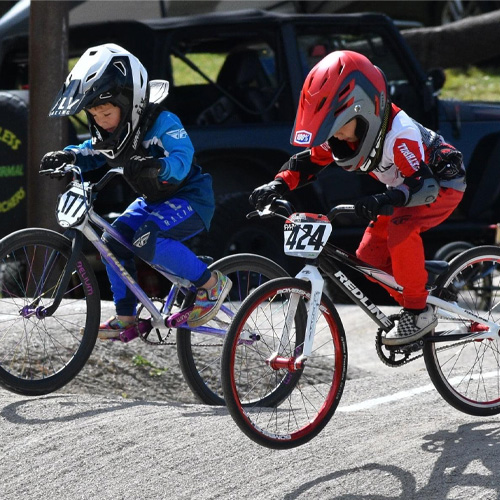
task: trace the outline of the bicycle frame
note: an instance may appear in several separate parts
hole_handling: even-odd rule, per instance
[[[295,277],[311,282],[311,296],[308,306],[308,313],[305,338],[302,354],[293,362],[297,370],[311,353],[316,323],[318,317],[324,281],[319,270],[324,272],[340,290],[341,290],[371,318],[386,333],[395,327],[395,323],[381,311],[374,301],[355,285],[341,269],[337,262],[345,265],[378,283],[402,293],[402,288],[391,275],[363,261],[330,243],[326,243],[319,256],[311,260],[306,260],[306,265]],[[439,332],[435,335],[423,339],[424,342],[444,342],[469,339],[481,340],[499,336],[499,325],[462,308],[457,305],[444,300],[435,295],[428,294],[427,303],[436,306],[440,315],[451,319],[460,317],[465,318],[479,325],[478,331],[470,332],[457,328],[444,332]],[[330,213],[328,217],[330,222],[338,212],[352,212],[352,207],[340,205],[335,213]],[[291,322],[295,314],[297,303],[290,305],[286,322]],[[282,353],[276,352],[272,358],[278,357]],[[287,336],[286,328],[282,335]],[[298,256],[300,252],[290,254]],[[291,224],[288,218],[286,224]],[[279,204],[288,208],[286,204]]]
[[[71,257],[60,284],[68,283],[77,258],[81,251],[83,239],[82,235],[93,245],[104,260],[119,277],[151,315],[151,328],[188,328],[194,332],[223,337],[226,330],[201,326],[196,328],[187,326],[186,322],[191,311],[190,307],[174,314],[170,314],[171,308],[180,290],[185,295],[190,292],[195,293],[196,289],[190,281],[174,275],[163,269],[144,261],[171,282],[173,286],[167,295],[163,309],[159,310],[133,277],[126,271],[112,251],[101,238],[93,225],[103,232],[107,232],[112,238],[136,256],[135,248],[109,223],[94,211],[92,205],[91,188],[79,203],[86,210],[78,223],[74,225],[64,234],[73,240]],[[122,173],[122,168],[115,168],[108,171],[99,182],[95,184],[93,192],[98,192],[111,178]],[[39,313],[45,316],[52,314],[59,305],[64,287],[59,285],[53,304]],[[229,309],[223,305],[221,309],[229,316],[233,315]],[[78,205],[74,200],[69,204],[68,211]]]
[[[339,261],[345,264],[366,276],[370,276],[374,280],[387,286],[397,291],[402,291],[402,287],[396,283],[394,277],[374,267],[339,249],[332,244],[328,244],[323,251],[319,266],[340,289],[381,327],[384,331],[388,332],[394,327],[394,323],[377,307],[373,301],[353,284],[349,279],[338,267],[334,261]],[[482,332],[473,333],[473,337],[478,339],[491,337],[491,333],[498,337],[500,328],[497,324],[463,309],[457,305],[446,301],[434,295],[428,294],[427,303],[437,307],[440,315],[452,318],[458,316],[486,325],[489,329]],[[452,336],[455,332],[453,331],[445,334],[441,333],[439,340],[435,337],[428,341],[446,341],[452,340]]]

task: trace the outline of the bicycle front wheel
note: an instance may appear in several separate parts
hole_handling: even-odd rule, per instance
[[[43,229],[25,229],[12,234],[0,241],[0,384],[8,390],[25,395],[42,395],[57,390],[72,380],[84,366],[92,351],[97,337],[100,315],[100,294],[95,276],[85,257],[81,254],[71,272],[71,278],[58,308],[49,316],[44,316],[44,310],[51,305],[72,251],[70,240],[56,232]]]
[[[233,284],[230,292],[217,316],[204,326],[207,331],[212,327],[225,334],[221,335],[211,335],[186,329],[178,329],[176,338],[178,358],[182,373],[191,390],[203,403],[213,405],[224,405],[221,383],[220,363],[225,335],[231,321],[242,302],[254,289],[271,279],[287,276],[287,272],[280,266],[268,258],[252,254],[236,254],[221,259],[211,265],[209,269],[217,269],[231,279]]]
[[[449,318],[438,311],[439,322],[435,330],[434,336],[424,346],[424,359],[427,370],[434,385],[442,397],[453,407],[465,413],[478,416],[487,416],[500,413],[500,342],[497,336],[486,339],[474,340],[474,333],[485,331],[486,326],[477,321],[472,321],[465,318]],[[493,246],[484,246],[471,249],[456,257],[446,275],[440,278],[438,289],[443,288],[447,299],[479,317],[498,323],[500,319],[500,248]],[[457,329],[462,333],[470,334],[471,338],[447,342],[439,341],[439,333]]]
[[[335,412],[341,397],[345,383],[347,367],[347,348],[343,326],[335,307],[326,295],[322,295],[319,314],[314,333],[314,340],[310,356],[303,362],[300,357],[303,351],[307,316],[307,306],[310,300],[311,287],[309,282],[293,278],[280,278],[266,283],[245,300],[232,323],[225,342],[222,361],[222,384],[227,407],[232,417],[243,432],[258,444],[275,449],[284,449],[302,445],[314,437],[323,429]]]

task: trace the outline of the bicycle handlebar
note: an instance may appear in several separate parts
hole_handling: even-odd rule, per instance
[[[94,192],[98,192],[103,189],[105,185],[118,175],[123,175],[123,168],[121,167],[117,167],[111,169],[107,171],[99,181],[92,185],[92,191]]]
[[[280,208],[284,208],[287,215],[292,215],[295,211],[294,205],[288,201],[281,198],[275,198],[271,203],[262,210],[257,210],[250,212],[247,216],[248,219],[258,216],[264,218],[275,216],[278,209]],[[355,214],[355,209],[353,204],[341,204],[332,208],[327,214],[327,217],[331,223],[336,216],[343,214]],[[379,215],[392,215],[394,211],[394,206],[390,205],[384,205],[381,209]]]
[[[61,178],[68,174],[68,173],[73,172],[79,175],[81,174],[81,170],[78,166],[71,164],[64,164],[59,167],[55,169],[39,170],[39,175],[47,175],[51,178]],[[123,175],[123,167],[115,167],[117,168],[112,168],[106,172],[100,180],[93,184],[91,186],[93,192],[98,192],[102,190],[111,180],[118,175]]]
[[[293,204],[287,200],[276,198],[267,206],[262,210],[257,210],[250,212],[247,216],[248,219],[258,216],[262,218],[265,218],[274,216],[279,208],[283,208],[288,216],[296,212]],[[328,212],[327,217],[331,222],[338,215],[343,213],[348,214],[355,214],[354,205],[350,204],[342,204],[334,207]]]
[[[354,205],[352,204],[342,204],[334,207],[329,211],[327,215],[327,216],[331,223],[335,217],[341,214],[354,214],[355,212]]]

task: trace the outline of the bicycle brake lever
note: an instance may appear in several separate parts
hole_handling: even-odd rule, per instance
[[[274,212],[272,211],[267,207],[266,207],[262,210],[255,210],[247,214],[246,217],[248,219],[255,218],[253,217],[268,218],[274,216]]]
[[[259,215],[259,211],[255,210],[253,211],[252,211],[247,214],[246,213],[246,218],[249,219],[260,216]]]

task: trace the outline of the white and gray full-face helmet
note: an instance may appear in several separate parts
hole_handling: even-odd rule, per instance
[[[71,116],[84,109],[87,115],[89,129],[92,139],[93,147],[108,158],[115,158],[124,150],[137,128],[149,98],[148,74],[145,68],[137,58],[126,50],[115,44],[108,43],[88,49],[81,57],[68,76],[48,116]],[[110,133],[98,126],[87,109],[107,103],[108,101],[121,109],[121,117],[118,127]]]

